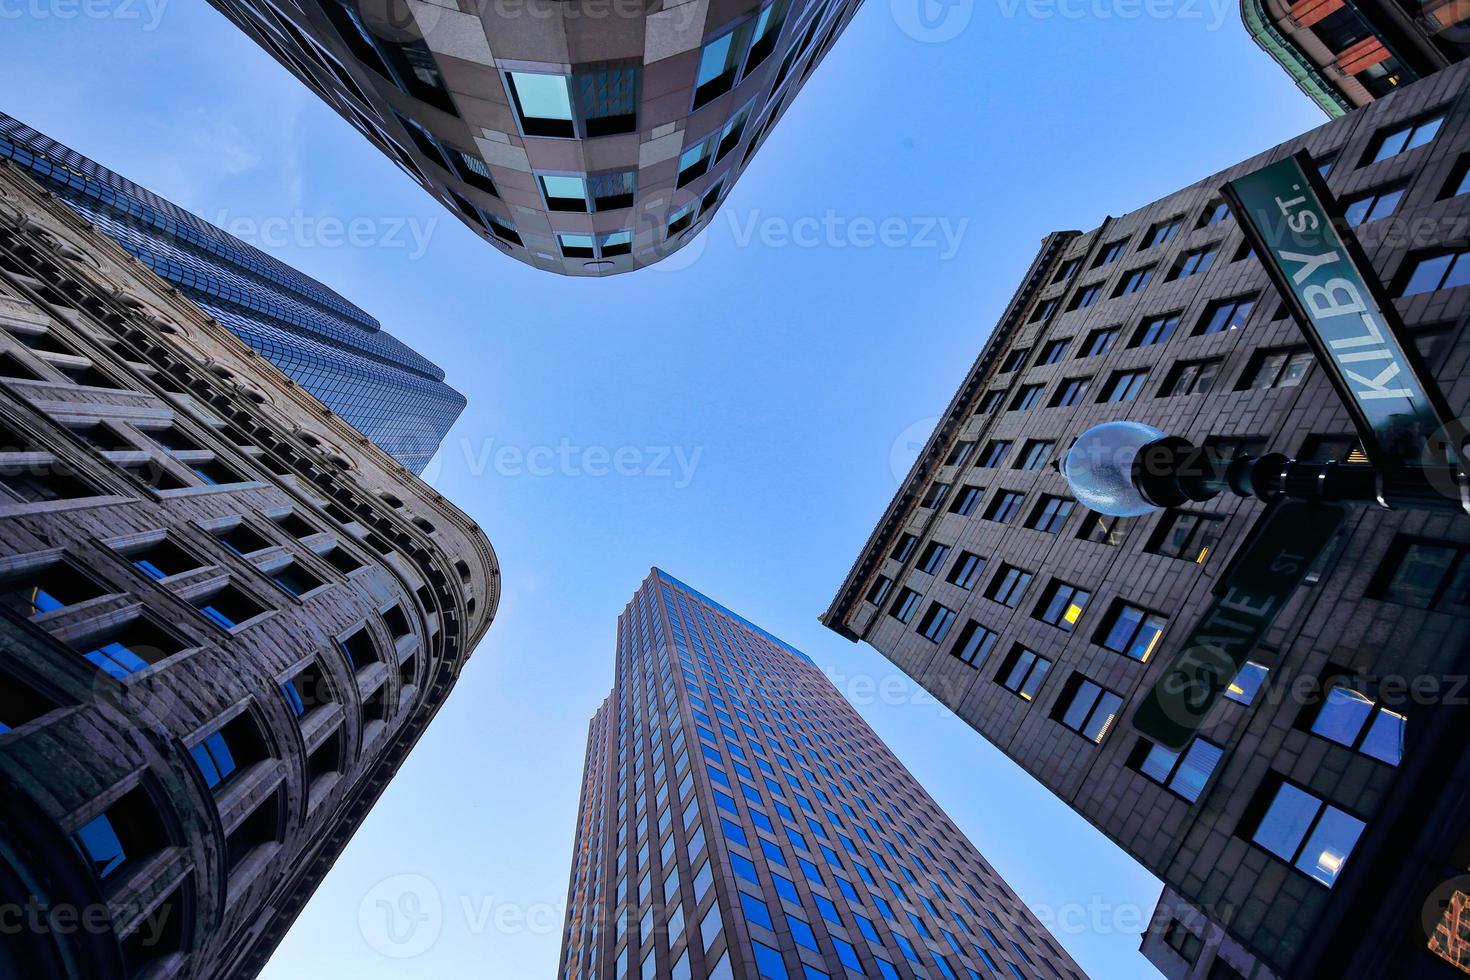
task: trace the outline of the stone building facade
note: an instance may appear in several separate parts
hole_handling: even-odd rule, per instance
[[[109,978],[250,977],[260,968],[449,693],[499,604],[499,569],[489,541],[471,520],[9,163],[0,163],[0,911],[0,976]]]
[[[1177,755],[1149,742],[1124,723],[1198,619],[1263,504],[1228,496],[1194,507],[1127,519],[1104,518],[1076,505],[1055,465],[1078,434],[1105,420],[1138,420],[1228,454],[1278,451],[1300,458],[1354,460],[1356,439],[1350,419],[1219,195],[1223,183],[1301,149],[1315,160],[1455,412],[1470,406],[1465,325],[1470,299],[1470,66],[1458,65],[1090,231],[1050,234],[908,477],[870,537],[822,621],[840,634],[872,645],[1164,881],[1175,902],[1192,905],[1260,961],[1251,976],[1435,976],[1448,962],[1432,954],[1421,917],[1442,884],[1466,873],[1466,671],[1470,621],[1470,518],[1448,513],[1356,509],[1189,748]]]
[[[537,268],[568,275],[608,276],[656,263],[689,242],[709,221],[764,139],[860,6],[861,0],[700,0],[652,5],[626,0],[492,0],[459,4],[426,0],[212,0],[214,6],[277,59],[474,231],[510,256]]]
[[[615,686],[590,724],[568,902],[560,980],[815,980],[945,978],[961,980],[1081,978],[1078,966],[809,658],[732,611],[655,568],[619,618]]]
[[[1241,0],[1241,18],[1252,39],[1288,72],[1301,90],[1331,116],[1339,116],[1464,59],[1470,48],[1470,5],[1461,0]]]

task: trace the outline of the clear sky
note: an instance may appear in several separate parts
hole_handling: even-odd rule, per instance
[[[660,267],[602,281],[558,278],[511,261],[470,233],[203,0],[0,0],[0,108],[335,287],[440,365],[470,400],[431,480],[484,527],[503,562],[505,592],[498,619],[442,711],[270,962],[266,978],[468,977],[538,980],[555,974],[587,720],[611,688],[615,617],[655,563],[808,653],[857,695],[858,708],[1031,906],[1058,919],[1057,937],[1095,978],[1157,977],[1136,949],[1160,884],[868,648],[849,644],[816,623],[922,441],[975,356],[1048,231],[1091,228],[1326,120],[1241,29],[1235,4],[1221,0],[952,0],[868,0],[700,239]],[[404,886],[439,918],[423,926],[411,960],[384,955],[380,899],[397,908]]]

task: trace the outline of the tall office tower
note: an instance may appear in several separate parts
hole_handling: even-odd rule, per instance
[[[656,568],[619,617],[615,685],[590,725],[559,978],[563,980],[788,980],[942,977],[948,980],[1078,978],[1080,969],[807,656]]]
[[[569,275],[610,275],[653,264],[685,245],[708,222],[762,141],[861,4],[861,0],[739,0],[654,4],[616,0],[518,0],[460,5],[402,0],[211,0],[212,4],[312,89],[470,228],[505,253],[536,268]]]
[[[1108,519],[1078,507],[1054,465],[1077,435],[1104,420],[1135,419],[1226,453],[1276,451],[1309,460],[1355,459],[1354,426],[1219,194],[1224,183],[1301,149],[1310,152],[1365,248],[1454,410],[1470,408],[1465,323],[1470,301],[1470,125],[1470,64],[1456,67],[1089,231],[1051,233],[822,620],[841,635],[870,643],[1142,863],[1269,968],[1294,976],[1430,976],[1445,963],[1434,957],[1419,918],[1439,883],[1467,874],[1465,712],[1455,677],[1466,670],[1470,623],[1470,518],[1446,514],[1357,510],[1185,752],[1155,746],[1121,722],[1167,669],[1264,505],[1232,496],[1134,519]],[[1204,976],[1262,975],[1218,943],[1202,957],[1186,921],[1171,933],[1181,951],[1174,968]]]
[[[1464,59],[1470,52],[1470,7],[1459,0],[1241,0],[1241,15],[1248,32],[1262,49],[1284,67],[1302,91],[1334,118]]]
[[[254,977],[444,701],[498,606],[500,571],[488,540],[472,521],[316,401],[13,167],[0,162],[0,909],[0,977],[241,978]]]
[[[467,403],[465,397],[444,383],[444,371],[385,331],[376,320],[322,284],[0,112],[0,159],[10,160],[206,312],[414,473],[420,474]]]

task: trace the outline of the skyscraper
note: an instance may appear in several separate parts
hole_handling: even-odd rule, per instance
[[[444,371],[379,327],[379,322],[322,284],[0,112],[0,159],[10,160],[303,387],[417,475],[422,472],[466,403],[465,397],[444,383]]]
[[[1050,234],[913,468],[865,544],[822,621],[845,637],[870,643],[1165,882],[1167,904],[1194,908],[1164,924],[1177,958],[1170,976],[1263,976],[1239,951],[1288,976],[1431,976],[1446,968],[1423,925],[1441,886],[1470,872],[1462,846],[1470,830],[1457,788],[1466,784],[1464,675],[1470,651],[1470,517],[1422,511],[1357,508],[1189,746],[1176,753],[1124,724],[1196,625],[1264,504],[1232,496],[1134,518],[1107,518],[1080,508],[1054,465],[1080,433],[1105,420],[1135,419],[1230,456],[1271,451],[1318,462],[1360,459],[1354,425],[1220,194],[1224,183],[1302,149],[1316,162],[1424,358],[1458,414],[1470,407],[1465,368],[1470,297],[1470,125],[1470,64],[1463,63],[1089,231]],[[1204,923],[1218,923],[1236,942],[1215,943]]]
[[[609,275],[653,264],[682,247],[706,225],[765,137],[860,6],[861,0],[744,0],[738,3],[687,2],[652,5],[626,0],[504,0],[459,5],[396,0],[212,0],[213,4],[472,229],[510,256],[537,268],[569,275]]]
[[[559,977],[563,980],[760,980],[827,980],[831,978],[1079,978],[1082,972],[807,656],[656,568],[619,617],[615,687],[590,724]]]
[[[1470,52],[1470,9],[1451,0],[1241,0],[1242,20],[1253,39],[1289,73],[1300,89],[1332,117],[1339,116],[1461,60]]]
[[[0,910],[0,976],[112,979],[254,977],[445,700],[499,605],[499,566],[489,542],[473,521],[336,417],[324,417],[315,400],[12,167],[0,165]]]

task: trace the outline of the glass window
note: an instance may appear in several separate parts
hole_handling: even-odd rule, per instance
[[[1444,114],[1440,113],[1396,127],[1381,134],[1376,138],[1369,152],[1367,162],[1371,163],[1380,161],[1426,144],[1432,140],[1437,133],[1444,120]]]
[[[1147,379],[1148,374],[1147,370],[1116,371],[1110,379],[1108,385],[1099,401],[1106,403],[1117,403],[1131,401],[1140,393]]]
[[[565,76],[516,71],[506,72],[506,77],[523,131],[526,135],[571,138],[576,137],[568,80]]]
[[[1378,572],[1370,594],[1384,600],[1418,608],[1453,611],[1465,611],[1470,608],[1470,563],[1466,563],[1467,548],[1429,539],[1414,538],[1402,535],[1395,538]]]
[[[950,651],[951,655],[972,666],[977,667],[981,665],[996,641],[998,634],[971,620],[969,621]]]
[[[1197,801],[1205,785],[1224,754],[1224,749],[1201,738],[1195,738],[1183,752],[1171,750],[1141,738],[1135,753],[1134,767],[1152,780],[1161,784],[1190,802]]]
[[[1205,335],[1219,333],[1242,328],[1253,310],[1255,301],[1254,297],[1218,301],[1209,306],[1195,330],[1195,335]]]
[[[1405,716],[1376,703],[1369,697],[1346,686],[1339,685],[1328,688],[1311,726],[1311,732],[1391,765],[1398,765],[1402,758],[1406,723]]]
[[[1333,806],[1307,791],[1287,782],[1280,782],[1271,793],[1269,804],[1250,836],[1253,841],[1329,888],[1335,882],[1365,826],[1364,822]]]
[[[1399,294],[1407,296],[1470,284],[1470,249],[1425,255],[1411,260],[1407,263],[1408,273]]]
[[[1033,573],[1015,566],[1003,564],[992,579],[985,593],[987,598],[1012,608],[1018,606],[1026,589],[1033,577]]]
[[[1167,624],[1167,620],[1161,616],[1119,600],[1115,603],[1097,638],[1098,644],[1141,662],[1146,662],[1156,646]]]
[[[1399,184],[1391,186],[1379,188],[1356,195],[1344,203],[1344,216],[1349,225],[1356,226],[1371,221],[1390,216],[1394,213],[1403,195],[1406,185]]]
[[[1009,690],[1026,700],[1033,700],[1035,695],[1051,666],[1051,662],[1033,651],[1017,645],[1002,665],[995,679]]]
[[[1074,673],[1053,711],[1052,717],[1079,734],[1095,743],[1100,743],[1111,728],[1123,703],[1122,698],[1080,674]]]

